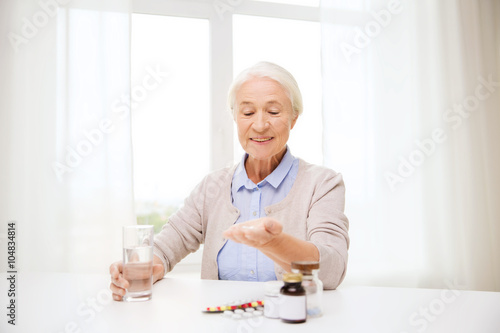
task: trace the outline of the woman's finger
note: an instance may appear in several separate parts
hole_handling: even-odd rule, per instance
[[[122,272],[123,270],[123,263],[120,261],[112,264],[111,264],[109,269],[111,277],[114,279],[117,279]]]
[[[111,283],[110,288],[113,293],[119,295],[117,296],[122,296],[125,294],[125,290],[129,287],[129,282],[125,279],[124,278],[122,273],[123,271],[123,266],[122,262],[114,262],[110,267]],[[114,296],[113,298],[117,300],[119,298]]]
[[[271,218],[265,219],[264,226],[266,230],[266,231],[273,235],[277,235],[281,233],[283,228],[281,224],[277,221]]]
[[[123,295],[124,297],[126,291],[123,289],[116,286],[115,284],[111,283],[110,286],[110,290],[111,290],[113,295],[113,299],[117,301],[121,301],[123,299]]]

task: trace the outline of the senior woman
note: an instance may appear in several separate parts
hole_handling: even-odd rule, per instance
[[[197,250],[201,244],[205,243],[200,278],[255,281],[268,281],[282,278],[283,273],[291,271],[291,261],[320,261],[320,277],[326,289],[335,289],[344,278],[347,266],[348,234],[348,220],[344,214],[345,189],[341,174],[327,168],[310,164],[292,155],[287,143],[290,133],[302,111],[302,98],[298,85],[290,73],[278,65],[261,61],[238,75],[229,90],[228,103],[237,127],[239,141],[245,152],[239,164],[209,174],[192,192],[185,201],[184,205],[169,221],[155,238],[153,281],[158,281],[188,254]],[[115,300],[121,300],[128,285],[122,274],[122,262],[111,264],[110,271],[112,279],[111,288]]]

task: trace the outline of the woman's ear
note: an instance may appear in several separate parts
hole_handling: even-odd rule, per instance
[[[296,122],[298,118],[298,114],[296,115],[291,116],[293,117],[291,123],[290,129],[294,129],[292,128],[294,127]]]

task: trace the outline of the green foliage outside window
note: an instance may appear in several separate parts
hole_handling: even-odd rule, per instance
[[[164,225],[168,222],[169,217],[176,212],[179,207],[175,206],[168,206],[161,209],[156,209],[147,213],[137,214],[137,225],[154,225],[154,230],[155,234],[159,233]]]

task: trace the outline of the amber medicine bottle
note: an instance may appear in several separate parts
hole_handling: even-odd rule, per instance
[[[301,323],[305,322],[307,317],[306,306],[306,292],[302,285],[302,274],[298,273],[288,273],[283,275],[284,286],[280,289],[279,314],[282,321],[288,323]]]

